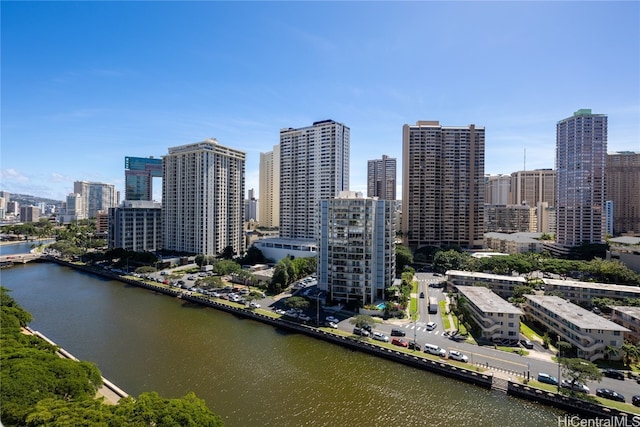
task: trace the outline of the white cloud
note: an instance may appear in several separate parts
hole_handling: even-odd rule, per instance
[[[14,169],[10,168],[11,169],[4,169],[0,170],[0,180],[2,180],[4,186],[8,183],[25,183],[30,181],[29,177]]]

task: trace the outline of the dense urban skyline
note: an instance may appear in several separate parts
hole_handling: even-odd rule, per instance
[[[350,189],[366,193],[368,160],[386,156],[401,159],[403,125],[430,119],[457,126],[473,124],[486,128],[486,174],[511,173],[525,168],[530,169],[555,167],[555,126],[568,113],[585,107],[610,118],[608,151],[640,151],[640,49],[639,2],[617,2],[281,2],[3,2],[1,19],[2,53],[2,159],[0,179],[2,190],[63,200],[77,180],[111,183],[124,195],[124,156],[161,157],[171,147],[216,138],[222,145],[247,152],[246,189],[259,189],[259,156],[278,144],[280,128],[305,126],[316,121],[333,119],[351,128]],[[153,194],[159,198],[159,184]]]

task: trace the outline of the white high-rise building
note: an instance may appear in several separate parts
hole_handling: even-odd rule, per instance
[[[280,182],[280,145],[275,145],[272,152],[260,153],[259,175],[260,173],[259,192],[260,199],[258,216],[260,225],[266,227],[279,227]]]
[[[201,142],[169,148],[167,155],[163,156],[163,201],[162,208],[164,249],[194,254],[217,255],[223,252],[227,247],[231,247],[236,254],[244,254],[243,216],[245,185],[245,152],[222,146],[213,138]]]
[[[557,173],[556,186],[556,244],[565,247],[573,247],[588,243],[604,243],[606,228],[605,203],[606,199],[605,186],[605,172],[607,153],[607,116],[603,114],[592,114],[591,109],[580,109],[573,116],[557,122],[556,169]]]
[[[118,194],[114,186],[116,185],[97,182],[75,181],[74,184],[74,193],[80,195],[82,199],[82,210],[87,218],[95,218],[98,211],[105,210],[118,205]],[[78,208],[76,205],[76,211]]]
[[[345,125],[332,120],[315,122],[312,126],[296,129],[281,129],[280,134],[280,236],[284,238],[313,239],[317,237],[318,227],[318,211],[319,201],[336,197],[339,192],[349,189],[349,153],[350,129]]]
[[[375,198],[363,198],[361,192],[343,191],[335,198],[320,201],[320,231],[318,239],[318,287],[328,292],[328,300],[345,302],[358,301],[364,305],[384,300],[384,290],[394,284],[396,266],[395,245],[395,201]]]
[[[387,200],[396,200],[396,159],[383,155],[382,159],[368,160],[367,181],[367,197],[376,197]]]
[[[509,205],[509,198],[511,183],[511,177],[508,175],[487,175],[485,178],[485,204],[494,205]]]

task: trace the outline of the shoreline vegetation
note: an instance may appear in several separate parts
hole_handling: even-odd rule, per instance
[[[155,392],[143,392],[138,398],[124,397],[115,404],[108,403],[104,397],[95,397],[104,383],[101,373],[95,364],[59,356],[61,349],[35,334],[25,334],[24,332],[32,318],[31,314],[23,309],[9,294],[9,290],[0,286],[1,329],[0,378],[2,385],[2,392],[0,396],[0,419],[4,426],[54,427],[90,425],[99,427],[140,426],[172,427],[189,426],[222,427],[223,423],[220,417],[209,410],[203,400],[190,393],[180,399],[165,399]]]

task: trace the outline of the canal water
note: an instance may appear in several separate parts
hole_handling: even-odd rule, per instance
[[[32,328],[41,332],[79,358],[97,363],[104,376],[135,397],[145,391],[156,391],[166,397],[180,397],[191,391],[204,400],[212,411],[220,415],[227,426],[348,426],[557,426],[562,412],[481,388],[364,354],[212,309],[49,263],[31,263],[2,270],[0,282],[24,308],[33,314]]]

